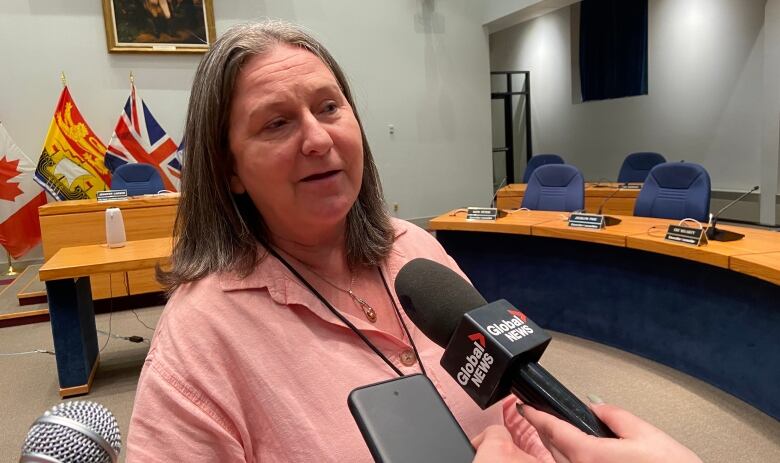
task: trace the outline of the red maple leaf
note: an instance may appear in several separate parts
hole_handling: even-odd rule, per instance
[[[0,160],[0,200],[14,201],[16,197],[23,193],[17,182],[10,182],[10,180],[21,173],[17,170],[19,159],[9,161],[5,155]]]

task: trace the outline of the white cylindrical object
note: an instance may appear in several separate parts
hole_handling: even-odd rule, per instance
[[[126,242],[126,238],[124,225],[121,210],[118,208],[107,208],[105,211],[106,241],[109,248],[123,247]]]

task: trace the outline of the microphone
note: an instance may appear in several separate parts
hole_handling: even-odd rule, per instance
[[[706,231],[706,235],[709,240],[720,241],[725,242],[738,240],[744,237],[744,234],[726,230],[718,229],[717,226],[717,220],[723,212],[750,194],[759,189],[758,184],[722,208],[714,215],[710,214],[710,218],[707,230]]]
[[[23,445],[19,462],[74,462],[115,463],[121,450],[121,435],[117,421],[110,411],[98,403],[87,401],[70,401],[55,406],[47,411],[32,424]]]
[[[601,215],[604,207],[607,202],[611,199],[621,190],[621,186],[619,185],[614,192],[607,197],[599,206],[599,207],[596,214]]]
[[[597,437],[616,437],[609,428],[595,416],[591,410],[541,366],[537,363],[552,338],[505,299],[488,304],[478,291],[451,269],[430,260],[417,258],[403,266],[396,277],[395,289],[404,311],[420,330],[434,342],[445,348],[440,364],[464,389],[483,410],[512,393],[525,403],[565,420],[584,432]]]
[[[498,192],[504,185],[508,177],[504,177],[497,187],[495,192],[491,200],[490,205],[491,208],[495,207],[495,204]]]
[[[505,217],[508,212],[501,210],[499,211],[494,205],[498,192],[507,179],[504,177],[492,197],[489,207],[470,207],[462,208],[452,212],[450,215],[454,215],[458,212],[467,211],[467,220],[495,220],[500,217]]]
[[[622,186],[620,184],[613,193],[612,193],[600,204],[596,214],[601,216],[604,207],[606,203],[616,195],[621,190]],[[605,226],[617,225],[617,224],[621,223],[621,219],[614,217],[608,216],[604,216],[604,222]]]

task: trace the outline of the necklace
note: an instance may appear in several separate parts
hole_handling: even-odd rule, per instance
[[[355,304],[357,304],[363,312],[368,321],[375,324],[377,320],[377,313],[374,308],[363,299],[355,294],[352,289],[356,278],[356,274],[351,272],[350,286],[346,289],[345,289],[333,283],[315,271],[308,265],[297,259],[296,260],[305,266],[306,269],[328,285],[336,289],[349,295]],[[282,251],[286,254],[294,258],[289,253]]]
[[[271,246],[266,246],[267,251],[278,260],[307,288],[327,307],[329,311],[350,329],[354,333],[390,368],[400,377],[406,376],[385,355],[359,330],[346,318],[327,301],[304,277]],[[409,330],[401,315],[400,311],[393,298],[386,278],[382,271],[381,267],[377,267],[382,283],[400,323],[411,345],[415,355],[419,362],[421,373],[427,377],[427,374],[417,348]]]
[[[338,290],[348,294],[352,299],[361,309],[369,322],[374,323],[377,321],[377,313],[366,301],[355,294],[352,289],[356,278],[356,274],[352,274],[349,287],[346,289],[340,287],[331,282],[309,268],[310,271],[324,282]]]

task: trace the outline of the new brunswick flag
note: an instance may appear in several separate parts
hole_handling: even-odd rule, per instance
[[[97,192],[109,188],[111,174],[104,164],[105,146],[89,127],[77,108],[66,86],[62,92],[45,140],[35,173],[35,180],[40,184],[53,196],[59,200],[95,198]]]

